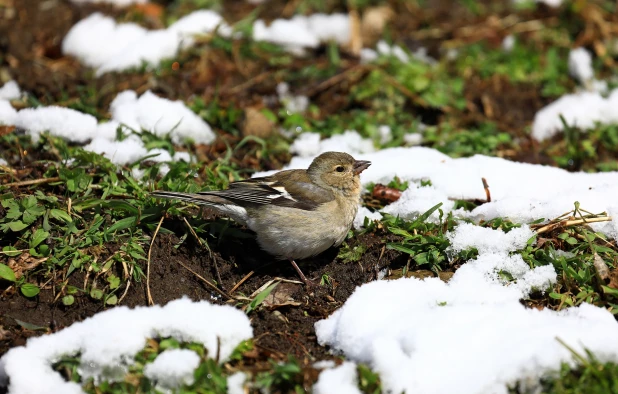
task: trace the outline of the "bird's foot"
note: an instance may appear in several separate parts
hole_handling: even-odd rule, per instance
[[[301,270],[297,264],[293,259],[289,259],[290,262],[297,272],[304,284],[308,287],[316,287],[320,284],[316,282],[308,279],[306,277]]]

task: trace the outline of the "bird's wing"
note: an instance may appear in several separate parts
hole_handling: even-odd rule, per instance
[[[334,196],[332,192],[312,183],[304,171],[300,172],[294,171],[283,171],[269,177],[255,178],[231,183],[227,190],[203,192],[197,194],[220,197],[240,206],[245,207],[253,205],[273,205],[308,210],[313,210],[322,204],[333,200]]]

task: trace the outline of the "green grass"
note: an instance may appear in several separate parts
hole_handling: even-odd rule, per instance
[[[614,393],[618,392],[618,365],[612,362],[604,363],[600,362],[591,352],[587,351],[585,355],[579,354],[563,343],[571,352],[573,356],[573,365],[566,363],[562,364],[560,370],[553,375],[542,380],[540,388],[532,390],[519,387],[513,387],[509,388],[509,393],[514,394],[542,393],[543,394],[595,394]]]
[[[541,52],[532,44],[522,43],[516,38],[514,48],[509,52],[497,49],[491,50],[482,43],[475,44],[464,47],[456,62],[457,69],[463,72],[477,73],[483,80],[498,75],[506,76],[511,83],[531,84],[542,87],[541,92],[543,96],[557,97],[571,91],[572,82],[569,80],[567,63],[569,48],[565,47],[551,47],[545,52]]]
[[[68,380],[81,384],[86,393],[124,393],[131,392],[154,393],[159,392],[154,383],[144,376],[144,367],[148,364],[153,362],[159,354],[168,349],[188,349],[197,353],[200,358],[200,364],[194,374],[195,381],[192,385],[181,388],[181,392],[196,392],[197,387],[201,392],[216,393],[227,393],[227,377],[230,373],[225,373],[223,366],[211,357],[200,343],[183,343],[171,338],[163,338],[154,340],[148,340],[144,349],[136,354],[133,362],[129,367],[122,381],[116,382],[104,382],[96,383],[91,379],[84,381],[79,372],[80,359],[79,355],[72,357],[64,357],[54,364],[54,369],[64,375]],[[250,350],[253,346],[251,342],[242,342],[230,358],[235,359],[242,358],[242,351]]]
[[[148,193],[156,187],[168,190],[194,192],[205,189],[219,189],[227,186],[231,180],[237,180],[243,177],[237,165],[230,161],[231,154],[206,166],[178,162],[169,164],[169,172],[159,180],[161,163],[141,166],[141,162],[134,163],[130,168],[119,168],[104,157],[66,144],[63,140],[44,136],[39,146],[34,146],[25,137],[15,141],[15,136],[5,136],[7,145],[29,150],[54,151],[59,160],[40,160],[30,164],[36,168],[44,169],[41,179],[53,179],[42,187],[24,187],[10,191],[0,186],[0,203],[6,214],[0,217],[1,247],[4,255],[16,258],[21,255],[43,259],[43,263],[20,278],[11,277],[5,265],[1,265],[4,278],[14,282],[24,295],[34,298],[38,293],[38,286],[31,282],[38,277],[44,280],[58,273],[62,279],[57,289],[65,305],[71,305],[78,290],[108,305],[116,304],[121,284],[130,279],[140,281],[144,275],[142,267],[148,242],[146,235],[154,231],[160,218],[165,214],[186,215],[186,207],[175,204],[167,205],[149,197]],[[69,285],[69,279],[75,271],[91,272],[99,281],[89,281],[85,287],[78,289]],[[201,220],[194,221],[197,234],[208,234],[217,229]],[[139,180],[132,176],[132,167],[144,169],[144,177]],[[155,144],[152,134],[144,137]],[[170,232],[162,227],[161,233]],[[156,146],[163,147],[162,140]]]
[[[618,125],[604,125],[600,124],[593,128],[588,130],[583,130],[565,123],[564,132],[564,137],[559,141],[548,148],[548,155],[553,158],[558,166],[569,170],[576,171],[586,170],[592,172],[614,171],[618,170],[618,166],[615,158],[618,153]]]
[[[614,314],[618,313],[618,289],[608,286],[610,278],[604,273],[603,266],[607,269],[615,269],[615,265],[618,260],[618,248],[615,241],[607,238],[604,234],[592,230],[586,223],[562,229],[559,228],[550,233],[537,236],[536,245],[529,244],[526,249],[521,252],[523,259],[532,267],[548,264],[552,264],[557,271],[559,280],[558,284],[549,294],[549,305],[558,310],[568,306],[578,305],[584,302],[607,308]],[[576,201],[575,208],[570,217],[583,220],[604,217],[604,214],[598,215],[590,214],[582,210]]]
[[[389,233],[401,237],[401,241],[388,243],[386,247],[410,255],[417,266],[421,267],[425,266],[436,273],[441,270],[448,262],[447,252],[446,250],[450,244],[446,236],[446,232],[453,229],[456,223],[451,214],[448,214],[445,218],[443,212],[440,208],[441,202],[424,213],[418,216],[418,218],[409,222],[389,215],[385,215],[384,224]],[[437,210],[440,214],[440,223],[434,224],[426,221]]]
[[[283,392],[304,393],[311,389],[313,381],[308,377],[319,374],[318,370],[292,356],[282,360],[253,360],[256,349],[251,340],[240,343],[234,351],[227,362],[223,364],[214,359],[201,344],[182,342],[172,338],[148,339],[143,349],[135,355],[134,360],[121,381],[96,383],[91,379],[84,381],[79,373],[80,355],[65,357],[54,363],[53,368],[69,380],[80,384],[86,393],[95,393],[116,394],[132,392],[149,393],[159,393],[157,386],[144,375],[145,366],[153,362],[159,354],[170,349],[188,349],[194,351],[200,358],[200,363],[194,373],[194,382],[190,385],[184,385],[178,389],[178,393],[195,393],[226,394],[228,387],[227,378],[238,370],[244,372],[247,377],[246,385],[253,392]],[[359,378],[358,387],[362,393],[373,394],[381,392],[380,378],[365,365],[361,364],[357,367]]]

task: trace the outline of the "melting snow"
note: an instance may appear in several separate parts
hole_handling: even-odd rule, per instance
[[[126,307],[115,307],[53,334],[29,339],[26,346],[13,348],[0,359],[0,386],[9,379],[9,394],[46,393],[82,393],[81,387],[75,383],[66,381],[50,366],[61,357],[79,354],[81,362],[79,371],[83,379],[93,378],[97,381],[122,379],[135,354],[144,348],[147,338],[172,337],[180,341],[197,342],[203,344],[210,355],[219,354],[221,361],[225,361],[239,343],[252,337],[252,330],[249,320],[243,312],[230,306],[213,305],[205,301],[195,302],[183,297],[164,306],[138,307],[132,310]],[[177,378],[182,380],[180,371],[195,368],[195,358],[183,353],[183,355],[167,355],[147,369],[152,377],[158,376],[160,382],[169,382]],[[162,369],[161,365],[169,362],[184,363],[175,366],[176,372]]]

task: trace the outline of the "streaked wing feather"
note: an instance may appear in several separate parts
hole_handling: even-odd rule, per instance
[[[205,192],[198,193],[202,195],[208,195],[221,197],[241,206],[262,205],[270,204],[284,207],[288,207],[306,210],[313,210],[323,203],[333,200],[333,196],[331,192],[303,179],[292,182],[285,182],[289,185],[284,188],[281,180],[273,177],[266,177],[262,178],[255,178],[231,183],[229,189],[219,191]]]

